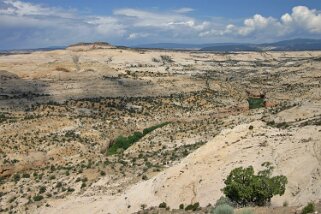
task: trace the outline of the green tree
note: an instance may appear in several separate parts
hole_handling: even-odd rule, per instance
[[[270,163],[266,163],[261,164],[267,169],[261,171],[256,175],[254,174],[254,170],[252,166],[246,168],[240,167],[232,170],[228,176],[224,183],[226,185],[223,189],[224,194],[232,201],[240,205],[245,206],[252,204],[260,206],[263,206],[270,202],[272,197],[275,195],[283,195],[285,191],[285,186],[287,183],[287,178],[282,175],[271,177],[273,169]]]
[[[301,213],[304,214],[313,213],[315,211],[315,207],[314,203],[308,203],[308,205],[306,205],[303,209]]]

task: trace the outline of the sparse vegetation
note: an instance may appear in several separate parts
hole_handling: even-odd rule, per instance
[[[66,72],[67,73],[72,72],[68,69],[63,67],[56,67],[56,70],[59,71]]]
[[[315,207],[314,203],[311,202],[307,204],[303,209],[301,213],[302,214],[310,214],[314,212],[315,211]]]
[[[36,203],[36,201],[40,201],[43,200],[44,197],[41,195],[37,195],[33,197],[33,199]]]
[[[173,57],[171,57],[167,55],[162,55],[160,56],[163,63],[165,64],[166,63],[170,63],[174,62],[172,58]]]
[[[167,204],[164,202],[163,202],[159,204],[159,208],[167,208]]]
[[[108,47],[108,51],[88,46],[91,51],[64,51],[21,55],[12,54],[9,61],[4,54],[0,60],[0,144],[0,204],[0,213],[37,212],[46,205],[50,211],[56,207],[51,201],[89,196],[99,200],[94,194],[127,197],[120,208],[131,212],[145,202],[140,213],[167,212],[171,209],[165,202],[153,207],[147,200],[136,202],[132,195],[127,195],[127,190],[141,181],[142,185],[153,183],[153,191],[162,200],[174,204],[172,212],[188,212],[211,213],[216,208],[228,205],[235,208],[236,213],[252,213],[236,207],[245,206],[267,205],[276,192],[282,194],[284,179],[258,173],[249,174],[250,185],[234,182],[237,176],[228,184],[237,194],[239,189],[245,190],[232,203],[229,197],[223,197],[214,204],[204,207],[184,202],[197,200],[199,195],[213,199],[213,195],[205,193],[207,185],[221,185],[224,181],[212,178],[226,173],[225,167],[236,167],[254,161],[276,160],[279,172],[285,172],[288,163],[296,163],[304,175],[315,178],[302,165],[306,161],[298,161],[294,154],[300,154],[300,159],[319,158],[317,141],[320,137],[320,88],[318,71],[320,60],[314,60],[321,54],[317,52],[288,53],[275,52],[249,53],[199,53],[192,51],[131,50]],[[275,210],[290,210],[301,198],[301,189],[289,185],[289,203]],[[177,197],[161,198],[172,194],[184,194],[189,191],[196,195],[195,199]],[[102,212],[109,213],[114,204],[102,207]],[[171,187],[183,184],[183,192],[176,188],[174,193]],[[258,110],[248,111],[247,98],[251,108],[267,107]],[[247,167],[235,175],[248,175]],[[319,192],[317,185],[311,185],[311,192]],[[313,161],[309,167],[315,171],[317,167]],[[314,200],[316,196],[310,193],[307,200]],[[260,207],[253,210],[269,210],[269,207]],[[144,190],[134,193],[144,197]],[[257,120],[267,121],[268,127]],[[161,121],[172,121],[168,123],[157,124]],[[294,179],[290,173],[288,179]],[[299,181],[299,186],[306,181]],[[315,204],[316,211],[320,204]],[[45,61],[42,56],[49,57]],[[78,56],[84,56],[80,61]]]
[[[264,107],[264,102],[265,102],[264,98],[259,98],[249,97],[247,101],[248,101],[249,105],[250,110],[251,109],[254,109]]]
[[[191,204],[186,206],[185,209],[187,211],[195,211],[199,209],[199,206],[200,208],[199,202],[195,202],[197,203]]]
[[[81,58],[77,55],[73,55],[72,58],[72,60],[76,67],[76,69],[78,72],[80,68],[79,64],[79,60]]]
[[[234,208],[227,204],[221,204],[216,207],[214,209],[212,213],[215,214],[233,214],[234,212]]]
[[[124,150],[128,149],[128,148],[139,140],[146,135],[156,129],[164,126],[170,124],[167,122],[165,122],[158,125],[147,128],[143,130],[143,133],[139,132],[135,132],[131,135],[127,137],[121,136],[117,137],[114,142],[108,150],[108,155],[112,155]]]

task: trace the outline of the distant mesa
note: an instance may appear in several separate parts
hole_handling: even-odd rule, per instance
[[[290,40],[286,40],[272,43],[254,44],[235,44],[221,45],[217,44],[199,49],[202,51],[216,51],[220,52],[231,51],[314,51],[321,50],[321,40],[319,39],[294,39]]]
[[[66,48],[67,50],[78,51],[82,51],[98,49],[109,49],[116,48],[110,44],[106,42],[95,42],[93,43],[79,43],[73,44],[69,46]]]
[[[277,42],[269,43],[256,44],[246,43],[223,43],[201,44],[189,44],[167,43],[144,44],[140,45],[132,46],[134,48],[159,49],[165,49],[188,50],[208,51],[221,52],[227,52],[250,51],[256,51],[260,52],[265,51],[314,51],[321,50],[321,39],[292,39],[290,40],[286,40]]]

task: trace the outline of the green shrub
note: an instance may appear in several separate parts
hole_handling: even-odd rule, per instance
[[[224,194],[233,202],[239,205],[244,206],[252,205],[263,206],[270,202],[272,197],[275,195],[283,195],[285,191],[285,186],[287,183],[287,178],[283,175],[271,177],[272,172],[273,168],[267,161],[261,165],[267,168],[261,171],[256,175],[254,174],[254,170],[252,166],[246,168],[240,167],[232,170],[228,176],[224,183],[226,185],[223,189]]]
[[[142,178],[142,180],[148,180],[148,177],[145,175],[143,175]]]
[[[156,58],[152,58],[152,61],[158,63],[160,62],[160,60]]]
[[[17,183],[20,179],[20,175],[19,174],[15,174],[13,177],[13,180]]]
[[[144,128],[143,133],[139,132],[135,132],[131,135],[127,137],[121,135],[116,138],[113,143],[109,148],[107,153],[109,154],[107,155],[112,155],[118,153],[121,151],[128,149],[129,147],[138,141],[146,135],[156,129],[164,126],[168,124],[169,124],[169,122],[165,122],[148,128]]]
[[[264,102],[265,102],[264,98],[257,98],[249,97],[247,100],[249,104],[249,108],[252,109],[264,107]]]
[[[4,183],[5,178],[1,176],[0,177],[0,185]]]
[[[218,206],[214,208],[215,209],[211,212],[214,214],[233,214],[234,212],[234,211],[233,207],[227,204],[222,204]]]
[[[216,201],[215,206],[216,207],[220,205],[226,204],[232,206],[233,208],[233,204],[229,198],[222,196]]]
[[[162,61],[164,62],[162,63],[170,63],[174,62],[171,57],[171,56],[166,55],[162,55],[160,56]]]
[[[278,128],[287,129],[285,128],[289,127],[289,124],[285,122],[280,122],[282,123],[277,123],[276,126]]]
[[[159,208],[166,208],[167,206],[168,205],[164,202],[163,202],[159,204]]]
[[[188,205],[189,206],[186,206],[185,210],[188,211],[188,210],[195,211],[199,208],[199,202],[196,202],[196,203]]]
[[[76,190],[74,188],[68,187],[67,190],[69,192],[74,192]]]
[[[41,201],[44,197],[41,195],[37,195],[33,197],[33,200],[36,201]]]
[[[180,204],[179,207],[179,209],[184,209],[184,204]]]
[[[307,214],[312,213],[315,211],[315,207],[314,203],[311,202],[307,204],[303,209],[301,213],[303,214]]]
[[[283,207],[287,207],[288,206],[288,202],[286,201],[283,202]]]
[[[23,173],[22,178],[30,178],[30,174],[26,173]]]
[[[148,128],[145,128],[143,131],[143,135],[145,135],[157,129],[167,125],[169,124],[169,122],[165,122]]]
[[[81,190],[82,189],[86,187],[86,183],[83,182],[81,186]]]
[[[45,186],[41,186],[39,189],[39,194],[41,194],[45,192],[46,192],[46,187]]]

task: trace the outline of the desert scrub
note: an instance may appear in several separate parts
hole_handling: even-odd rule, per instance
[[[302,214],[306,214],[313,213],[315,211],[315,207],[314,203],[311,202],[307,204],[303,209],[301,213]]]
[[[188,205],[187,205],[185,209],[186,211],[191,210],[189,211],[194,211],[198,210],[200,206],[199,202],[196,202],[196,203]]]
[[[249,104],[249,108],[252,109],[264,107],[264,102],[265,102],[264,98],[257,98],[249,97],[247,100]]]
[[[44,197],[41,195],[37,195],[33,197],[33,200],[36,201],[41,201]]]
[[[167,204],[164,202],[163,202],[159,204],[159,208],[167,208]]]
[[[234,211],[233,207],[227,204],[220,204],[220,205],[214,208],[212,212],[212,214],[233,214],[234,212]]]
[[[61,71],[67,73],[72,72],[68,69],[63,67],[56,67],[56,71]]]
[[[215,206],[215,207],[226,204],[232,206],[233,206],[233,204],[229,198],[223,196],[221,197],[216,201]]]
[[[171,56],[166,55],[162,55],[160,56],[163,63],[170,63],[174,62],[172,58],[171,57]]]
[[[114,141],[114,142],[109,148],[107,153],[108,155],[112,155],[118,153],[121,151],[128,149],[129,147],[138,141],[146,135],[158,128],[160,128],[164,126],[169,124],[169,122],[165,122],[148,128],[143,129],[143,133],[139,132],[135,132],[131,135],[127,137],[123,136],[122,135],[117,137]]]
[[[7,118],[6,118],[5,114],[0,112],[0,123],[4,122],[4,120],[5,122]]]

